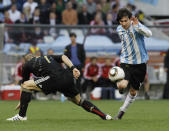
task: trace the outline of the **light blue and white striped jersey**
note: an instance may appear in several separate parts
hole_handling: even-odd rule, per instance
[[[148,54],[145,47],[144,36],[149,37],[152,35],[152,32],[146,27],[140,23],[138,24],[133,26],[131,23],[130,27],[126,30],[120,25],[117,27],[117,31],[120,37],[122,46],[121,54],[120,58],[120,62],[122,63],[133,64],[137,64],[146,63],[149,58],[148,59]]]

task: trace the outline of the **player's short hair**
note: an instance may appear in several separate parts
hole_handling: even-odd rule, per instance
[[[126,8],[122,8],[118,11],[117,16],[117,21],[119,22],[122,18],[126,16],[130,19],[132,17],[132,13]]]
[[[28,53],[24,55],[25,62],[29,61],[30,60],[34,57],[36,56],[32,55],[34,54]]]
[[[73,32],[71,32],[70,34],[69,32],[69,37],[70,37],[74,36],[76,39],[77,35]]]

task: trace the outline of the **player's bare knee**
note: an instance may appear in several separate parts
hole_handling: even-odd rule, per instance
[[[131,88],[130,87],[130,92],[131,96],[135,96],[137,93],[137,91],[135,89]]]
[[[128,83],[126,80],[121,80],[121,81],[117,83],[117,87],[121,89],[122,88],[126,88]]]
[[[24,90],[30,90],[28,85],[25,81],[21,86],[23,89]]]

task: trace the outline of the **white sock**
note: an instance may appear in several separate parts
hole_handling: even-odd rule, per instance
[[[120,107],[120,111],[126,112],[127,108],[134,102],[137,95],[137,93],[135,96],[131,96],[130,92],[128,93],[123,105]]]

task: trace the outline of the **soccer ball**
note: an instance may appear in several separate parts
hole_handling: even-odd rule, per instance
[[[109,79],[113,82],[124,79],[125,75],[124,70],[121,68],[117,66],[113,67],[109,70]]]

